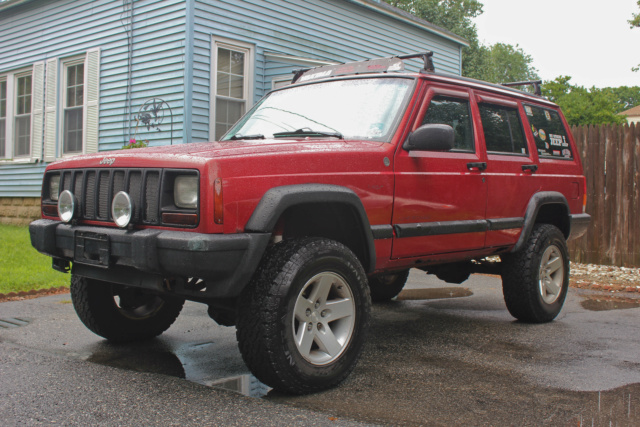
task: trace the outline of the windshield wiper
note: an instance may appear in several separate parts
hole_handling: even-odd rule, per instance
[[[261,139],[265,139],[264,135],[260,134],[244,135],[239,134],[235,134],[235,135],[228,139],[233,140],[244,140]]]
[[[318,131],[312,130],[308,128],[304,128],[293,131],[278,132],[273,134],[273,138],[296,136],[307,136],[330,137],[334,137],[340,139],[344,139],[343,135],[338,132],[332,132]]]

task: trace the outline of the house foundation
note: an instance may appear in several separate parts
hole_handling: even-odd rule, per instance
[[[0,224],[19,225],[17,226],[27,225],[32,221],[41,217],[40,197],[0,197]]]

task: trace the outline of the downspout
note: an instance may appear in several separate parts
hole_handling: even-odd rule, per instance
[[[192,127],[193,87],[194,65],[194,51],[195,23],[195,0],[186,0],[185,45],[185,64],[184,85],[185,89],[184,98],[183,127],[183,143],[192,142]]]

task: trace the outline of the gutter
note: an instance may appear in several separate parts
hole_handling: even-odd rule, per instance
[[[25,3],[27,3],[32,1],[34,0],[6,0],[1,2],[0,3],[0,10],[5,10],[10,9],[14,7],[19,6]]]

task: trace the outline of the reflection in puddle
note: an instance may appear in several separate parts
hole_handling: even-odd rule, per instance
[[[218,371],[212,367],[203,371],[194,370],[195,354],[191,353],[182,360],[169,345],[160,340],[155,340],[143,343],[115,344],[104,341],[97,344],[91,350],[91,355],[85,360],[101,365],[141,372],[160,374],[181,378],[211,387],[237,392],[246,396],[260,398],[265,396],[272,389],[258,381],[252,374],[241,374],[223,378],[215,377],[224,375],[223,371]],[[186,344],[186,348],[197,351],[205,349],[211,345],[213,341],[205,341]],[[246,366],[241,370],[246,372]]]
[[[453,287],[447,287],[443,288],[412,289],[405,289],[398,295],[397,300],[421,300],[436,299],[455,298],[471,296],[473,293],[469,288]]]
[[[599,295],[597,296],[589,296],[581,302],[582,307],[591,311],[601,311],[625,309],[640,308],[640,299]]]
[[[246,374],[233,377],[207,382],[205,384],[212,387],[228,390],[240,393],[246,396],[251,397],[260,398],[266,396],[271,389],[270,387],[260,382],[257,378],[250,374]]]
[[[103,365],[140,372],[154,373],[172,376],[185,379],[186,375],[182,363],[169,347],[158,341],[152,344],[134,344],[120,345],[103,342],[97,345],[92,354],[86,361]]]

